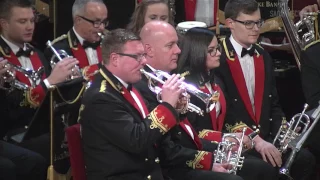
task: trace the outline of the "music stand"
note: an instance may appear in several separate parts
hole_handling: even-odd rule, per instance
[[[79,78],[72,80],[59,84],[50,87],[46,96],[46,100],[43,102],[43,106],[47,107],[49,114],[50,120],[47,127],[49,127],[50,131],[50,165],[48,169],[47,180],[69,180],[71,177],[71,173],[70,169],[66,174],[62,174],[56,171],[54,167],[55,149],[56,151],[55,142],[55,130],[57,130],[55,127],[56,122],[55,121],[55,117],[64,113],[68,111],[70,107],[75,109],[79,109],[80,105],[80,98],[85,90],[86,84],[84,78]],[[71,94],[76,91],[78,93]],[[40,111],[38,114],[42,114]]]

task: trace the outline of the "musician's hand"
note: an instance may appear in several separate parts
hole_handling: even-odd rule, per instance
[[[262,157],[265,162],[269,162],[266,160],[268,159],[273,166],[276,167],[276,166],[281,167],[282,163],[282,159],[281,154],[277,148],[272,144],[268,142],[267,142],[260,137],[258,135],[254,140],[256,144],[255,147],[256,151],[260,153]]]
[[[187,96],[180,95],[180,98],[179,98],[175,108],[178,109],[182,109],[187,105],[188,99],[189,98],[191,97],[185,97]]]
[[[212,170],[212,171],[217,172],[227,173],[230,168],[231,170],[231,165],[226,163],[221,164],[217,163],[213,163]]]
[[[2,77],[5,72],[10,69],[10,66],[6,67],[5,66],[7,62],[8,61],[0,57],[0,77]]]
[[[47,79],[51,85],[60,83],[64,81],[73,73],[72,68],[73,70],[74,66],[78,64],[79,62],[78,60],[72,57],[69,57],[65,58],[61,61],[58,62],[53,69],[50,75]]]
[[[163,85],[162,87],[161,96],[163,102],[167,102],[168,103],[174,107],[176,107],[176,106],[181,94],[184,90],[180,88],[181,84],[184,79],[185,78],[180,78],[180,75],[177,75],[173,74]]]
[[[320,9],[318,9],[318,5],[316,4],[312,4],[314,5],[309,5],[303,8],[299,13],[300,19],[303,19],[305,17],[305,13],[310,12],[316,12]],[[320,1],[318,0],[317,1],[319,5]]]

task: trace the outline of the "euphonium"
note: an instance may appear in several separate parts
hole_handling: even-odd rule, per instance
[[[7,71],[1,78],[0,88],[8,91],[12,91],[14,89],[25,90],[29,89],[29,86],[28,85],[17,80],[15,74],[16,71],[20,72],[26,76],[30,81],[32,89],[38,85],[43,73],[44,73],[44,68],[42,67],[40,67],[37,71],[25,69],[23,67],[15,65],[9,62],[6,62],[8,63],[4,66],[6,67],[10,66],[12,69],[7,70]],[[8,83],[8,85],[7,86],[3,83]]]
[[[63,58],[70,57],[65,50],[56,50],[52,45],[51,41],[49,39],[46,44],[50,48],[53,53],[53,55],[50,60],[51,67],[52,67],[53,69],[56,64],[57,63],[53,60],[56,58],[60,61],[64,60],[63,59]],[[69,79],[75,79],[73,78],[78,77],[82,75],[82,74],[78,66],[76,64],[74,68],[72,68],[72,73]]]
[[[283,22],[283,26],[286,34],[291,45],[293,53],[297,63],[297,64],[300,69],[300,56],[301,52],[307,45],[316,40],[314,24],[315,19],[311,16],[310,15],[306,15],[303,19],[298,22],[294,24],[290,17],[288,4],[289,0],[278,0],[279,4],[278,9],[281,14],[280,15]],[[306,28],[308,29],[304,32],[303,32],[302,28]]]
[[[244,156],[241,156],[243,149],[243,140],[247,129],[245,126],[242,130],[242,134],[241,138],[239,138],[234,134],[224,134],[221,141],[218,145],[217,149],[214,153],[214,163],[223,163],[230,164],[232,168],[227,171],[232,174],[236,174],[237,170],[242,168],[244,160]],[[259,131],[260,130],[257,130],[248,135],[248,136],[251,140],[258,135]],[[230,141],[230,139],[232,139],[235,141]],[[236,148],[237,150],[234,149]]]
[[[190,98],[189,93],[190,93],[194,95],[205,103],[207,108],[207,112],[209,112],[215,107],[216,101],[213,96],[217,96],[217,94],[211,95],[202,92],[192,85],[191,85],[184,82],[182,84],[183,87],[188,93],[183,93],[183,97],[187,98],[187,102],[186,106],[182,109],[180,111],[182,114],[188,112],[186,111],[194,112],[202,116],[203,116],[203,110],[201,109],[197,106],[191,103],[190,102]],[[153,75],[153,73],[146,72],[144,69],[140,69],[141,73],[142,73],[149,78],[149,82],[148,83],[149,89],[157,95],[157,99],[160,103],[161,101],[161,88],[153,84],[152,80],[154,80],[164,85],[164,81],[160,78],[161,76],[167,78],[167,79],[171,77],[171,75],[165,72],[159,70],[155,70]]]
[[[308,104],[305,104],[302,112],[297,114],[293,116],[290,122],[283,121],[274,139],[273,143],[278,149],[281,153],[285,153],[287,150],[288,146],[290,142],[291,141],[295,139],[307,130],[310,122],[310,120],[309,116],[305,114],[306,109],[308,108]],[[297,129],[299,126],[299,128],[303,127],[303,129]]]

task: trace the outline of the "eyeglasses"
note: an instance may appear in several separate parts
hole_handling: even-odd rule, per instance
[[[219,43],[216,47],[212,48],[209,49],[208,52],[210,55],[211,56],[213,57],[217,55],[216,54],[218,51],[221,52],[221,48],[222,49],[220,44]]]
[[[234,19],[233,20],[235,21],[244,25],[246,25],[244,26],[248,29],[251,29],[255,26],[253,25],[257,25],[258,28],[261,28],[264,23],[264,22],[263,20],[253,21],[247,20],[249,21],[242,21]]]
[[[80,17],[88,22],[92,23],[93,25],[93,27],[98,28],[101,26],[102,23],[104,27],[108,26],[109,22],[107,19],[106,19],[102,21],[94,21],[89,19],[82,16],[78,16]]]
[[[137,61],[140,62],[144,59],[146,58],[146,54],[145,53],[143,54],[133,54],[119,53],[115,53],[122,56],[125,56],[133,58]]]

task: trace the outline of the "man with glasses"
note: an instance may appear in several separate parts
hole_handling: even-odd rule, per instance
[[[224,129],[231,132],[237,132],[247,125],[249,133],[258,128],[260,132],[259,136],[254,139],[255,145],[255,151],[250,152],[263,160],[269,162],[275,167],[281,167],[286,160],[287,153],[282,156],[272,142],[281,124],[285,117],[278,102],[278,98],[275,80],[273,73],[273,62],[269,54],[256,44],[259,34],[259,30],[263,23],[257,1],[251,0],[229,0],[225,7],[226,25],[231,29],[231,36],[222,41],[223,50],[220,60],[220,67],[216,69],[216,73],[224,83],[227,96],[227,102],[229,106],[226,117],[228,117],[228,113],[233,113],[236,118],[226,118]],[[311,153],[303,149],[301,149],[292,166],[290,172],[294,179],[308,179],[314,167],[314,160]]]
[[[98,68],[98,64],[102,61],[100,44],[102,36],[108,24],[107,14],[107,8],[102,0],[75,0],[72,9],[73,22],[73,26],[71,30],[65,35],[65,34],[53,40],[53,47],[57,50],[64,50],[67,54],[76,58],[79,62],[79,67],[83,70],[83,74],[86,76],[91,77]],[[45,52],[45,55],[48,60],[57,62],[58,60],[53,54],[51,50],[48,47]]]
[[[159,154],[159,148],[164,135],[173,127],[178,123],[178,114],[174,108],[178,101],[179,97],[183,91],[180,87],[182,79],[178,76],[174,76],[166,81],[162,88],[162,92],[161,97],[163,102],[149,112],[144,102],[142,97],[132,85],[141,79],[141,74],[140,70],[145,65],[146,60],[144,55],[145,51],[139,37],[129,31],[121,29],[117,29],[107,33],[102,43],[102,50],[103,64],[101,68],[83,97],[81,110],[79,114],[79,121],[81,125],[87,180],[124,179],[137,180],[148,179],[163,180],[162,171],[160,167]]]

